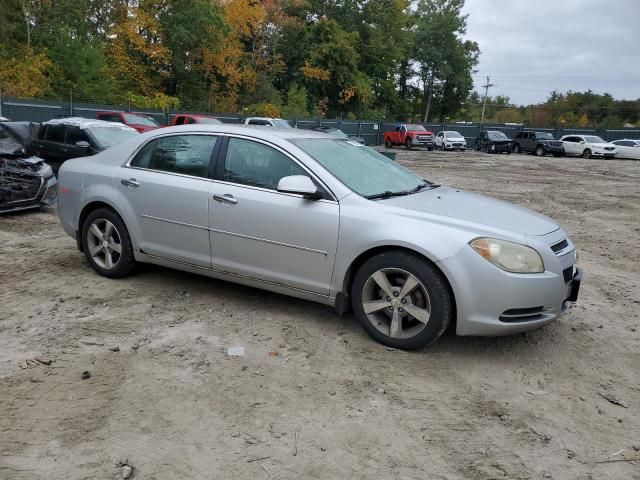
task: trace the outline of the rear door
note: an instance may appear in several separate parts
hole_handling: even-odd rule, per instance
[[[337,242],[339,219],[339,204],[328,194],[322,200],[308,200],[299,195],[278,192],[276,188],[280,178],[291,175],[313,176],[291,156],[279,148],[259,140],[231,136],[222,148],[210,203],[210,221],[213,268],[234,274],[288,286],[324,295],[329,295]]]
[[[209,201],[212,183],[210,172],[218,144],[218,137],[205,134],[174,134],[155,138],[142,147],[125,168],[120,169],[114,180],[127,220],[145,253],[162,258],[204,267],[211,267],[211,250],[209,234]]]
[[[44,137],[40,143],[39,149],[39,156],[51,162],[62,162],[66,157],[63,152],[65,133],[65,124],[56,123],[54,124],[48,124],[45,132]]]

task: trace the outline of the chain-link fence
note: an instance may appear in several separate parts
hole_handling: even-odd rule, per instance
[[[55,118],[73,116],[96,118],[97,112],[108,111],[130,112],[147,115],[153,118],[163,125],[169,125],[173,117],[179,113],[199,114],[213,116],[226,123],[243,123],[248,115],[230,114],[202,111],[181,111],[146,109],[137,108],[129,103],[125,105],[110,105],[95,103],[78,102],[74,100],[72,91],[70,91],[67,100],[20,99],[0,96],[0,115],[15,121],[27,121],[42,122]],[[475,123],[429,123],[423,125],[435,134],[444,130],[458,131],[466,138],[469,145],[473,145],[476,137],[482,129],[489,130],[499,130],[511,138],[520,130],[551,132],[556,139],[568,134],[582,134],[597,135],[608,141],[619,139],[640,139],[640,129],[612,129],[608,130],[546,127],[536,128],[519,125],[486,123],[482,125]],[[393,131],[397,123],[382,119],[372,120],[363,119],[355,120],[338,118],[328,119],[289,118],[288,121],[296,128],[311,128],[321,126],[337,128],[352,136],[362,137],[368,145],[381,145],[384,140],[384,132]]]

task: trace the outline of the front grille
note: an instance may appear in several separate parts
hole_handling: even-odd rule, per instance
[[[540,306],[540,307],[523,308],[511,309],[505,311],[499,318],[500,321],[509,323],[520,322],[533,321],[538,320],[544,318],[544,307]]]
[[[553,245],[551,245],[551,248],[554,253],[557,253],[565,249],[568,245],[568,243],[566,239],[563,240]]]
[[[572,266],[563,270],[563,276],[564,280],[567,285],[573,280],[573,266]]]
[[[37,196],[42,184],[42,178],[37,175],[30,174],[14,171],[10,169],[0,169],[0,204],[5,204],[34,200]]]
[[[462,147],[463,144],[461,143],[453,143],[453,145],[452,143],[453,147]]]
[[[416,139],[424,141],[428,140],[431,140],[432,138],[432,136],[430,135],[420,135],[416,137],[418,138]]]
[[[609,151],[611,151],[615,149],[615,147],[604,147],[604,150]]]

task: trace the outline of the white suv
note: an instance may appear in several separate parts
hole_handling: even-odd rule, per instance
[[[247,117],[244,122],[247,125],[252,125],[267,126],[279,128],[292,128],[290,124],[286,120],[278,118],[260,117]]]
[[[459,132],[455,131],[441,131],[436,135],[435,139],[435,143],[436,147],[445,150],[454,150],[459,149],[465,152],[466,148],[466,139]]]
[[[616,146],[611,143],[605,141],[601,138],[597,136],[587,135],[565,135],[560,140],[563,144],[566,156],[581,156],[584,158],[590,158],[594,157],[611,159],[615,157],[616,153]]]

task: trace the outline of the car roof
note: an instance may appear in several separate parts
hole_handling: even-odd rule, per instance
[[[123,124],[96,119],[90,119],[82,117],[68,117],[66,118],[56,118],[43,123],[42,125],[69,125],[76,126],[82,129],[99,127],[108,128],[117,128],[129,130],[134,130],[130,127]]]
[[[287,140],[306,138],[313,138],[336,139],[322,132],[304,129],[268,127],[262,126],[239,124],[192,124],[190,125],[184,125],[165,127],[143,134],[149,137],[164,135],[170,133],[192,132],[199,133],[226,133],[244,135],[249,135],[256,138],[267,140],[274,137]]]

